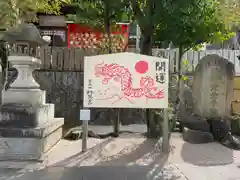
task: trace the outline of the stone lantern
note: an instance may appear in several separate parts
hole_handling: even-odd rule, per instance
[[[26,55],[34,57],[39,57],[37,53],[37,49],[41,46],[47,45],[50,43],[44,40],[43,40],[36,26],[32,24],[23,24],[15,28],[11,29],[5,33],[1,40],[4,41],[8,42],[10,46],[10,55],[26,56]]]
[[[4,33],[2,40],[7,42],[11,47],[8,59],[12,66],[17,69],[18,73],[16,80],[10,85],[10,88],[2,92],[2,104],[0,107],[0,154],[0,160],[30,160],[40,160],[45,152],[46,152],[61,139],[62,135],[63,118],[54,118],[54,104],[50,104],[46,103],[46,92],[40,89],[38,84],[33,77],[33,71],[38,68],[41,63],[40,59],[37,58],[36,49],[40,47],[48,44],[48,42],[42,39],[38,30],[33,24],[24,24],[17,28]],[[7,146],[6,144],[11,144],[11,146]]]

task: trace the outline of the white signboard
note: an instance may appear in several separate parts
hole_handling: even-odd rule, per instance
[[[117,108],[168,108],[168,59],[163,58],[132,53],[126,53],[119,53],[85,57],[84,64],[84,107]]]

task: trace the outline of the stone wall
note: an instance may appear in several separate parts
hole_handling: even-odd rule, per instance
[[[34,71],[34,76],[36,80],[40,85],[41,89],[46,90],[47,94],[47,102],[55,104],[55,117],[65,117],[65,123],[71,123],[78,124],[79,122],[79,112],[83,105],[83,73],[78,71],[40,71]],[[114,109],[101,109],[93,108],[92,112],[90,124],[101,125],[110,125],[112,120],[117,119],[115,118],[116,112]],[[121,123],[126,125],[129,124],[141,124],[145,123],[145,115],[144,110],[140,109],[121,109]],[[13,68],[9,72],[9,82],[13,81],[17,74],[17,73]]]

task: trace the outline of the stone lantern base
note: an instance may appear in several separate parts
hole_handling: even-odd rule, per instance
[[[43,160],[44,154],[48,152],[62,137],[62,127],[64,123],[64,118],[54,118],[54,104],[47,104],[45,96],[46,92],[39,89],[39,86],[32,76],[32,72],[40,62],[38,59],[28,56],[9,56],[9,61],[18,71],[18,78],[12,83],[7,91],[3,91],[2,98],[2,104],[0,107],[0,160]]]
[[[62,137],[62,132],[63,118],[56,119],[58,118],[54,118],[45,124],[35,128],[0,128],[0,132],[2,136],[0,139],[0,160],[4,161],[13,160],[18,161],[27,160],[31,160],[44,161],[44,155],[59,142]]]

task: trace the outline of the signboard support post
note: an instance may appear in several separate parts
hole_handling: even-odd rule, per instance
[[[86,152],[87,151],[87,147],[88,131],[88,122],[90,119],[90,110],[88,109],[81,109],[80,112],[80,120],[82,120],[82,152]]]
[[[168,112],[168,108],[164,108],[164,114],[163,129],[163,137],[162,150],[163,152],[168,153],[169,151],[169,125]]]
[[[86,152],[87,150],[87,145],[88,131],[88,121],[84,120],[82,126],[82,152]]]

